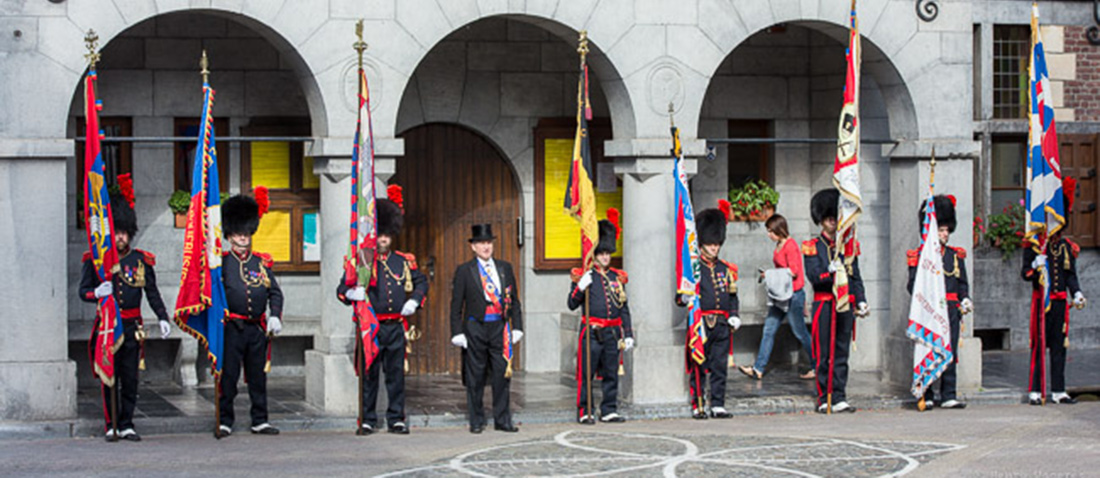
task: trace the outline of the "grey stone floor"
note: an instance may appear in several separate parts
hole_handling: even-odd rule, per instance
[[[185,388],[169,383],[148,383],[141,386],[135,422],[140,432],[147,434],[201,432],[213,423],[213,387]],[[797,370],[792,366],[770,371],[763,381],[751,380],[731,368],[727,392],[727,408],[739,415],[786,413],[805,413],[813,408],[814,382],[797,379]],[[550,423],[572,421],[574,413],[575,393],[572,376],[552,373],[517,373],[512,382],[512,404],[517,423]],[[457,376],[408,376],[407,383],[407,406],[410,425],[415,428],[464,425],[465,421],[465,392]],[[354,428],[354,417],[329,415],[306,402],[304,378],[299,377],[272,377],[269,381],[269,408],[273,424],[289,431]],[[983,358],[983,390],[965,397],[976,404],[1017,403],[1022,400],[1029,361],[1025,352],[986,352]],[[18,424],[0,424],[0,437],[91,436],[102,433],[102,416],[98,389],[80,389],[78,397],[79,419],[70,422]],[[862,409],[893,409],[910,406],[912,401],[905,387],[886,383],[875,373],[851,373],[848,390],[852,404]],[[1097,391],[1100,385],[1100,350],[1071,350],[1067,366],[1068,389],[1072,392]],[[621,412],[633,419],[679,418],[688,415],[686,402],[659,405],[623,406]],[[239,428],[247,425],[248,397],[243,385],[236,401]],[[485,402],[488,407],[492,400],[487,386]],[[384,412],[384,393],[377,409]]]

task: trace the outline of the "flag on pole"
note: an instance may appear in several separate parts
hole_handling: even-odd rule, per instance
[[[594,258],[594,248],[598,241],[598,222],[596,212],[596,200],[592,181],[594,173],[591,157],[588,122],[591,118],[591,109],[588,94],[588,71],[582,52],[582,61],[579,75],[578,92],[577,126],[573,148],[573,156],[564,201],[566,212],[579,221],[581,228],[581,245],[582,271],[591,268]]]
[[[85,109],[86,125],[85,138],[84,213],[86,221],[86,232],[91,258],[100,282],[112,281],[112,277],[119,267],[113,227],[113,219],[105,175],[105,165],[101,152],[102,133],[99,128],[98,113],[102,108],[102,103],[96,99],[95,88],[97,73],[93,66],[85,77]],[[124,340],[119,308],[113,294],[99,299],[94,327],[95,337],[93,360],[94,373],[105,386],[113,386],[115,379],[114,354]]]
[[[914,359],[912,394],[919,399],[924,397],[925,390],[941,375],[948,365],[954,361],[954,353],[952,349],[943,265],[943,249],[938,237],[939,229],[935,207],[934,180],[930,182],[921,234],[921,243],[906,335],[914,341]]]
[[[1063,183],[1049,79],[1042,38],[1038,23],[1039,17],[1037,5],[1033,5],[1031,22],[1032,36],[1032,46],[1029,58],[1029,135],[1026,183],[1027,220],[1024,239],[1045,251],[1047,238],[1061,230],[1065,224],[1065,211]],[[1044,264],[1040,269],[1040,282],[1043,287],[1043,310],[1048,310],[1050,302],[1049,272]]]
[[[215,378],[220,377],[223,364],[224,319],[227,305],[221,270],[223,254],[219,178],[213,117],[212,110],[215,92],[204,80],[202,117],[192,170],[191,191],[192,195],[187,217],[182,263],[181,282],[173,320],[180,328],[196,338],[207,350]]]
[[[698,292],[701,271],[700,254],[696,230],[695,217],[686,175],[683,165],[683,157],[678,128],[672,126],[671,131],[673,139],[674,175],[675,181],[674,202],[677,252],[676,257],[676,270],[677,294],[690,296],[692,301],[688,304],[687,335],[686,343],[690,358],[698,364],[704,363],[706,359],[704,345],[707,339]]]
[[[369,89],[365,73],[360,65],[358,94],[359,106],[352,156],[351,204],[350,223],[350,242],[345,262],[347,286],[369,288],[374,280],[375,253],[377,242],[377,229],[373,135],[370,111]],[[363,301],[355,301],[353,319],[356,323],[365,361],[365,369],[369,367],[380,351],[377,338],[379,321],[367,296]],[[365,121],[367,129],[364,135],[363,126]]]
[[[840,193],[838,208],[837,234],[838,242],[837,253],[843,253],[846,264],[851,264],[857,255],[856,246],[856,223],[862,212],[859,163],[860,143],[859,103],[861,51],[855,0],[851,0],[849,46],[846,52],[847,66],[842,108],[839,119],[837,152],[834,165],[833,182]],[[834,283],[834,293],[837,300],[837,312],[847,311],[850,305],[848,280],[846,272],[842,269],[837,271]]]

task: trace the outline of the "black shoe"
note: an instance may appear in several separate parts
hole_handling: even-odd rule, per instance
[[[1028,404],[1035,406],[1040,406],[1044,404],[1042,397],[1039,393],[1035,392],[1030,392],[1028,398]]]
[[[694,409],[692,413],[692,418],[694,419],[701,420],[705,420],[708,418],[706,413],[704,410],[698,409]]]
[[[519,428],[513,424],[508,424],[502,425],[494,424],[494,430],[512,433],[518,432]]]
[[[855,407],[851,406],[845,401],[841,401],[833,405],[832,413],[854,413],[858,410]]]
[[[118,435],[113,428],[107,431],[104,438],[106,442],[112,443],[120,441]]]
[[[1051,401],[1056,404],[1076,404],[1078,400],[1064,393],[1054,393],[1052,397]]]
[[[710,418],[721,419],[728,419],[733,417],[733,415],[722,407],[712,407],[710,414]]]
[[[228,437],[232,434],[232,427],[225,425],[219,425],[219,429],[214,432],[215,438],[219,440],[223,438]]]
[[[966,408],[966,403],[954,399],[950,399],[941,403],[939,407],[946,409],[962,409]]]
[[[397,422],[389,427],[388,431],[389,433],[405,435],[409,434],[409,429],[404,422]]]
[[[137,434],[132,428],[128,428],[119,432],[119,437],[124,440],[135,442],[139,442],[142,440],[139,434]]]
[[[606,415],[601,416],[600,421],[606,423],[622,423],[626,421],[625,417],[615,412],[613,412]]]
[[[482,433],[484,429],[484,425],[476,425],[478,426],[471,425],[470,428],[470,432],[473,434],[480,434]]]
[[[594,417],[590,415],[583,415],[578,419],[578,423],[585,425],[595,425],[596,421]]]
[[[250,430],[252,434],[271,435],[277,435],[281,432],[278,429],[265,422],[259,425],[251,427]]]
[[[356,436],[367,436],[373,434],[375,430],[372,425],[366,424],[361,425],[356,431]]]

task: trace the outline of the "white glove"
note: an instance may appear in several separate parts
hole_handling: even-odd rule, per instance
[[[733,328],[735,331],[739,329],[741,325],[741,319],[735,315],[731,315],[728,320],[729,326]]]
[[[1046,264],[1046,257],[1045,253],[1040,255],[1037,255],[1031,264],[1031,269],[1038,269]]]
[[[857,307],[855,314],[860,317],[867,317],[869,314],[869,305],[865,302],[860,302]]]
[[[171,328],[169,322],[165,320],[161,320],[163,321],[159,321],[159,327],[162,339],[166,339],[171,333]]]
[[[105,281],[95,288],[94,292],[95,298],[99,299],[105,297],[112,295],[113,291],[113,285],[112,281]]]
[[[632,349],[634,347],[635,343],[634,339],[629,337],[624,339],[624,351],[628,351]]]
[[[1083,309],[1087,304],[1087,300],[1079,290],[1074,295],[1073,305],[1079,309]]]
[[[964,298],[960,303],[960,312],[964,315],[973,312],[973,305],[972,301],[968,298]]]
[[[834,273],[843,268],[843,262],[839,260],[834,260],[830,262],[828,268],[828,272]]]
[[[585,274],[581,276],[577,283],[577,289],[581,291],[585,291],[589,286],[592,282],[592,273],[589,269]]]
[[[521,330],[512,330],[511,333],[511,342],[514,344],[518,343],[522,338],[524,334]]]
[[[366,288],[359,286],[361,287],[356,287],[349,290],[345,293],[345,297],[350,301],[362,301],[366,300]]]
[[[454,345],[466,349],[468,345],[467,340],[464,334],[459,334],[452,337],[451,342]]]
[[[409,316],[415,313],[418,307],[418,303],[414,300],[411,299],[406,301],[401,311],[401,316]]]
[[[277,316],[272,316],[267,319],[267,333],[271,335],[278,335],[282,329],[282,325],[280,320]]]
[[[692,296],[687,294],[680,294],[679,298],[681,303],[686,305],[691,303],[692,301]]]

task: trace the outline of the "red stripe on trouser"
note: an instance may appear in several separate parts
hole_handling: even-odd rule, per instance
[[[1028,391],[1031,392],[1035,391],[1036,348],[1040,346],[1038,343],[1038,335],[1037,324],[1038,318],[1036,314],[1037,310],[1037,302],[1039,298],[1039,292],[1033,291],[1029,317],[1029,349],[1030,353],[1029,368],[1029,382]]]
[[[812,341],[815,364],[815,375],[820,368],[821,355],[820,347],[818,343],[819,339],[819,319],[821,311],[824,306],[825,302],[818,302],[818,307],[814,314],[812,325],[813,340]],[[815,378],[814,382],[818,397],[822,396],[820,382]]]
[[[588,326],[583,326],[579,335],[577,351],[576,380],[577,384],[576,405],[580,411],[578,417],[579,419],[584,410],[580,410],[580,402],[582,390],[584,368],[583,365],[583,348]]]

